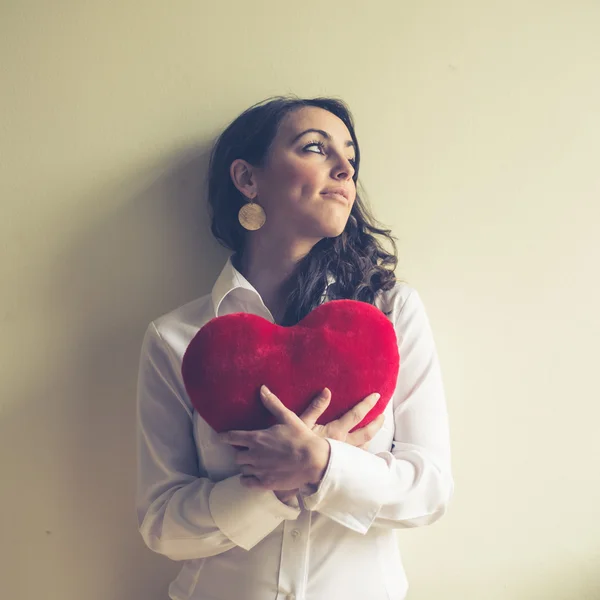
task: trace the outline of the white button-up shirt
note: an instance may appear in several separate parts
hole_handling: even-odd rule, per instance
[[[136,508],[140,532],[149,549],[182,563],[182,569],[169,588],[170,599],[179,600],[402,600],[408,590],[394,529],[430,524],[444,514],[453,489],[446,404],[437,356],[427,316],[417,292],[401,282],[377,295],[376,306],[388,314],[397,334],[401,364],[394,396],[386,408],[383,426],[369,444],[368,451],[330,439],[330,460],[320,485],[287,504],[280,501],[272,491],[243,487],[233,447],[218,440],[215,432],[195,411],[186,393],[181,373],[182,358],[189,343],[201,327],[214,317],[237,312],[253,313],[275,322],[255,288],[233,266],[229,259],[210,293],[155,320],[148,326],[141,351],[137,406],[138,479]]]

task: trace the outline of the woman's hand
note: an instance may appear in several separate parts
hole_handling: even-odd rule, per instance
[[[338,419],[325,425],[317,425],[316,421],[326,409],[331,399],[331,392],[326,388],[315,398],[300,417],[285,407],[276,396],[264,388],[267,393],[261,393],[261,398],[266,408],[279,419],[279,424],[265,430],[248,432],[233,431],[220,435],[221,441],[244,448],[237,452],[236,463],[241,465],[242,483],[250,487],[260,487],[273,490],[280,500],[285,502],[295,496],[301,487],[308,484],[314,486],[320,482],[329,460],[329,445],[324,438],[336,439],[364,449],[382,426],[384,419],[383,414],[366,426],[349,433],[351,429],[361,422],[379,399],[379,394],[371,394]],[[304,481],[294,487],[284,487],[295,480]]]
[[[287,492],[284,496],[295,495],[296,491],[308,484],[317,484],[323,475],[329,460],[329,444],[306,425],[301,418],[284,406],[278,398],[264,386],[261,389],[261,398],[265,406],[278,420],[278,424],[264,430],[252,431],[232,431],[218,435],[221,441],[240,447],[237,451],[235,460],[241,467],[242,483],[248,486]]]

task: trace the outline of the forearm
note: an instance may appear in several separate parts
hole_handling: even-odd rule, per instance
[[[329,439],[332,449],[329,467],[317,491],[313,493],[306,489],[303,499],[305,508],[320,512],[335,521],[360,533],[366,533],[371,526],[377,526],[394,528],[409,527],[433,522],[444,513],[453,489],[452,477],[449,471],[426,456],[425,451],[416,447],[397,448],[394,453],[386,452],[375,455],[341,442]]]
[[[149,548],[174,560],[184,560],[216,555],[238,546],[248,550],[265,537],[285,519],[295,519],[300,510],[278,500],[273,493],[266,490],[244,488],[239,481],[239,476],[233,476],[216,484],[205,478],[198,478],[184,485],[175,486],[152,499],[151,492],[141,498],[139,507],[141,518],[140,533]]]

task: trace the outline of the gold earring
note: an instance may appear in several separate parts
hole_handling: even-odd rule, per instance
[[[253,231],[260,229],[266,221],[266,215],[264,209],[251,198],[249,202],[242,206],[238,214],[238,219],[240,223],[246,230]]]

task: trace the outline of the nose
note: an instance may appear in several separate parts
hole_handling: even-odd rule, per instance
[[[334,178],[343,181],[349,180],[353,177],[355,170],[349,160],[343,156],[340,156],[337,161],[335,165],[333,170],[333,174]]]

